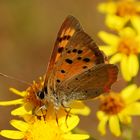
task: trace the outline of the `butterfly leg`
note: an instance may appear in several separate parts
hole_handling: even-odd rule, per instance
[[[37,118],[41,119],[42,116],[45,122],[45,116],[46,116],[47,108],[46,105],[42,105],[42,106],[40,105],[40,107],[39,108],[36,108],[32,110],[32,114],[38,117]],[[39,113],[39,112],[41,112]],[[45,111],[45,112],[44,112]],[[41,114],[40,114],[41,113]]]
[[[66,115],[65,122],[68,129],[68,127],[67,120],[69,116],[70,118],[70,112],[72,108],[68,106],[65,105],[65,100],[62,100],[61,105],[63,106],[65,113],[66,111]]]
[[[68,128],[67,120],[69,116],[70,118],[70,113],[71,109],[70,107],[68,111],[65,107],[64,110],[66,112],[66,116],[65,121],[67,128]]]
[[[55,110],[56,122],[59,128],[59,126],[58,116],[57,113],[57,109],[53,109]]]
[[[43,111],[45,111],[41,109],[41,112],[44,120],[45,122],[46,112],[45,115]]]

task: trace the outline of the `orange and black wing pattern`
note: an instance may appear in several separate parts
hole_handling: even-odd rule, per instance
[[[71,38],[72,38],[75,33],[82,30],[82,28],[78,20],[72,16],[68,16],[63,23],[57,35],[57,37],[52,53],[47,69],[45,80],[45,82],[47,81],[48,77],[49,76],[52,69],[53,69],[54,65],[60,56],[62,52]]]

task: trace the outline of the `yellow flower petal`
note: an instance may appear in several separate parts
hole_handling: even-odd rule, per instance
[[[133,77],[137,75],[139,68],[139,64],[138,57],[136,55],[132,54],[130,54],[128,58],[128,66],[129,72],[131,75]]]
[[[28,128],[28,124],[23,121],[19,120],[11,120],[10,123],[12,126],[19,130],[23,132],[26,132]]]
[[[104,112],[102,111],[98,111],[97,114],[96,114],[99,120],[103,120],[101,119],[104,118],[106,116]]]
[[[122,98],[126,100],[126,101],[130,99],[128,98],[131,98],[131,94],[133,97],[134,93],[134,92],[137,88],[136,84],[131,84],[133,85],[130,85],[124,88],[121,92],[121,94]]]
[[[0,105],[3,106],[7,106],[14,105],[23,104],[23,99],[15,99],[17,100],[5,101],[0,101]]]
[[[128,70],[128,59],[126,55],[123,55],[122,58],[122,60],[120,64],[121,71],[123,76],[126,81],[130,81],[131,79],[131,77]]]
[[[2,130],[0,133],[0,135],[6,137],[6,138],[15,139],[23,139],[24,137],[24,133],[19,131],[9,130]]]
[[[90,114],[90,108],[86,106],[83,102],[74,101],[71,106],[70,104],[71,109],[72,107],[71,112],[73,114],[78,114],[85,115],[86,116]]]
[[[112,133],[116,136],[120,136],[121,134],[119,121],[118,117],[114,115],[112,115],[111,117],[110,115],[109,123],[109,127]]]
[[[116,54],[111,57],[109,62],[112,64],[119,63],[117,62],[121,61],[122,57],[122,54],[120,53],[118,53]]]
[[[126,107],[123,111],[124,112],[129,115],[140,115],[140,103],[139,102],[135,102]]]
[[[125,99],[125,103],[128,104],[132,103],[140,99],[140,88],[137,88],[136,85],[130,85],[132,86],[128,86],[126,90],[123,90],[121,94],[122,98],[124,98]]]
[[[116,4],[113,2],[109,2],[111,3],[100,3],[98,6],[98,10],[103,13],[107,13],[114,14],[116,11]]]
[[[101,39],[107,44],[111,46],[115,46],[114,47],[118,45],[119,41],[119,37],[113,34],[102,31],[100,31],[99,34],[98,34]]]
[[[105,46],[99,46],[100,50],[101,50],[108,56],[112,55],[117,52],[117,51],[116,47],[112,46],[107,46],[103,45]]]
[[[122,112],[118,114],[118,116],[120,120],[120,122],[124,123],[122,124],[127,124],[131,123],[132,120],[130,116],[125,114],[125,113]]]
[[[106,16],[106,20],[105,21],[107,26],[112,29],[117,30],[119,30],[123,28],[127,20],[125,19],[127,18],[124,18],[114,15],[115,14],[111,15],[110,14]]]
[[[17,115],[21,116],[27,114],[31,114],[32,112],[33,111],[28,111],[28,113],[24,106],[22,106],[12,111],[11,112],[12,115]]]
[[[133,25],[140,34],[140,25],[139,27],[140,23],[139,25],[140,21],[140,17],[138,16],[133,16],[131,20],[131,21]]]
[[[59,119],[59,125],[61,125],[61,122],[62,124],[66,124],[61,126],[61,128],[64,132],[67,132],[73,129],[73,128],[75,128],[76,125],[79,123],[79,117],[78,116],[72,115],[70,117],[67,118],[67,120],[66,120],[66,116],[65,116]],[[72,117],[71,117],[72,116]],[[67,126],[68,126],[68,127]]]
[[[127,27],[122,30],[120,30],[119,35],[122,37],[126,37],[124,38],[129,37],[135,37],[136,35],[136,33],[134,29],[130,27]]]
[[[66,134],[68,135],[64,135],[63,138],[66,140],[84,140],[89,138],[89,135],[87,134]]]
[[[104,118],[103,116],[98,125],[98,131],[103,135],[107,134],[106,133],[106,125],[108,121],[109,117],[106,115],[104,115]],[[102,117],[100,116],[101,114],[99,112],[98,117],[98,118]],[[97,113],[98,113],[98,112],[97,111]]]
[[[15,94],[20,96],[23,97],[27,94],[25,93],[27,92],[23,91],[22,92],[16,89],[12,88],[8,89]]]
[[[137,33],[137,36],[135,38],[135,42],[137,42],[137,47],[138,45],[137,50],[139,54],[140,52],[140,31],[138,35]],[[138,56],[137,55],[137,57],[138,57]]]
[[[107,134],[106,133],[106,126],[108,119],[108,117],[103,118],[99,123],[98,126],[98,128],[97,128],[99,132],[103,135]]]

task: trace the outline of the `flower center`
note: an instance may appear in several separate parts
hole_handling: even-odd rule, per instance
[[[123,1],[121,0],[121,2],[118,2],[117,8],[117,12],[115,13],[119,16],[123,16],[121,17],[127,16],[131,16],[137,14],[136,7],[136,5],[132,2],[125,0],[122,2]]]
[[[43,77],[42,79],[41,77],[38,82],[33,81],[33,83],[27,90],[27,95],[25,97],[25,102],[31,103],[34,107],[41,106],[42,104],[42,102],[41,101],[37,99],[36,93],[41,89],[42,89],[44,81]]]
[[[139,52],[139,47],[138,42],[135,41],[134,38],[125,38],[121,40],[119,44],[118,51],[127,55],[132,54],[138,54]]]
[[[35,122],[33,124],[29,125],[29,127],[28,131],[27,131],[24,139],[22,140],[47,140],[45,139],[50,140],[63,140],[62,135],[63,137],[64,133],[58,126],[55,121],[57,120],[46,121],[48,122],[46,123],[43,119],[43,117],[41,120],[35,119]]]
[[[111,115],[119,113],[124,107],[125,105],[123,100],[119,95],[114,93],[111,93],[107,96],[103,96],[101,97],[101,101],[100,110],[101,110],[107,114]]]

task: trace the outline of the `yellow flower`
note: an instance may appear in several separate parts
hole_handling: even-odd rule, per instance
[[[117,1],[112,1],[104,3],[99,4],[98,8],[100,12],[105,13],[107,14],[106,19],[106,21],[105,21],[107,25],[108,26],[113,29],[119,30],[120,29],[129,22],[127,21],[131,21],[132,24],[135,24],[136,21],[140,22],[140,16],[139,18],[140,12],[140,2],[139,2],[135,0],[119,0]]]
[[[112,92],[108,95],[106,96],[101,96],[101,100],[100,109],[97,113],[97,116],[100,122],[99,121],[98,129],[103,135],[106,134],[106,125],[108,122],[110,131],[116,136],[121,136],[120,123],[124,124],[128,124],[131,123],[131,116],[136,115],[140,115],[140,101],[139,103],[140,97],[140,88],[136,88],[138,87],[134,84],[132,85],[130,85],[124,89],[119,93]]]
[[[18,130],[2,130],[0,133],[1,136],[12,139],[32,140],[70,140],[81,140],[88,139],[89,137],[89,135],[85,134],[73,134],[71,131],[72,129],[76,127],[79,121],[79,118],[76,116],[67,117],[69,118],[65,121],[65,117],[59,118],[59,124],[57,124],[56,119],[55,121],[54,116],[46,117],[48,116],[41,117],[40,119],[36,118],[38,117],[32,116],[32,120],[30,116],[30,121],[24,122],[26,121],[17,120],[13,120],[10,122],[12,126],[16,128]],[[66,124],[67,122],[67,126]]]
[[[120,62],[120,66],[121,70],[123,76],[126,81],[130,81],[132,77],[136,76],[138,72],[139,68],[139,65],[138,56],[140,53],[140,34],[137,34],[137,33],[133,28],[127,27],[119,31],[118,35],[111,34],[103,31],[99,32],[99,35],[100,37],[107,45],[100,46],[100,49],[104,51],[104,53],[108,56],[112,56],[110,60],[110,63],[116,63]]]
[[[16,115],[23,116],[27,114],[35,114],[35,112],[37,109],[38,111],[41,106],[42,108],[42,102],[39,100],[38,100],[36,95],[37,91],[41,89],[43,85],[43,81],[45,81],[41,78],[40,77],[39,82],[37,82],[33,81],[33,84],[29,87],[28,87],[26,91],[19,91],[13,88],[9,88],[11,89],[9,90],[15,94],[19,95],[21,98],[15,100],[7,101],[0,101],[0,106],[8,106],[15,105],[19,105],[21,106],[11,111],[12,116],[13,115]],[[79,101],[75,101],[70,104],[71,112],[72,113],[74,114],[89,115],[90,111],[90,110],[83,102]]]

